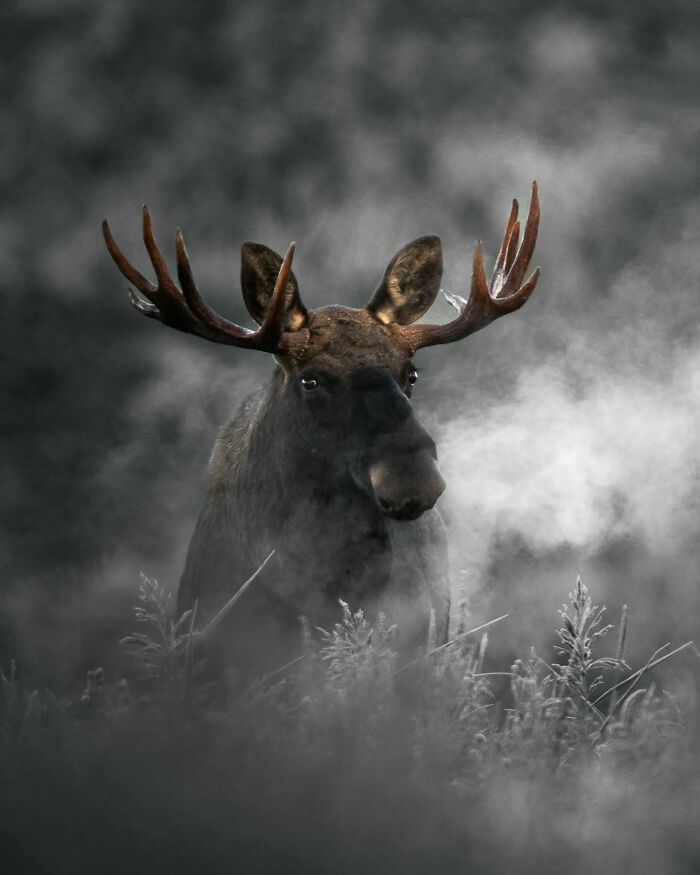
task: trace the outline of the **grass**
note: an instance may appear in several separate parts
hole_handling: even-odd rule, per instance
[[[135,678],[110,683],[100,668],[88,673],[85,690],[70,701],[60,701],[45,691],[22,692],[14,664],[1,676],[0,715],[0,838],[20,855],[17,871],[57,871],[52,861],[63,860],[62,871],[123,871],[127,866],[150,865],[157,871],[356,871],[515,871],[692,872],[700,858],[693,803],[699,787],[693,717],[652,678],[652,671],[682,651],[696,652],[692,642],[660,650],[637,670],[626,663],[627,609],[623,610],[614,656],[599,655],[612,629],[580,580],[562,609],[553,661],[532,651],[508,667],[490,664],[489,636],[502,634],[501,617],[470,630],[462,618],[455,638],[439,648],[429,634],[423,654],[402,666],[393,647],[395,629],[382,614],[374,622],[341,601],[339,621],[330,630],[300,629],[300,657],[255,682],[224,707],[200,677],[202,632],[196,629],[196,608],[175,619],[169,594],[156,581],[142,578],[135,615],[140,629],[120,642],[134,658]]]

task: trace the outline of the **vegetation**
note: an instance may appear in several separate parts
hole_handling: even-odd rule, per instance
[[[359,865],[370,871],[421,871],[446,864],[502,872],[517,862],[546,872],[567,853],[567,871],[589,871],[605,846],[610,871],[638,864],[641,871],[691,871],[700,850],[689,810],[678,803],[699,787],[690,720],[673,696],[649,680],[650,669],[682,650],[695,650],[691,641],[670,652],[664,647],[636,672],[625,663],[627,614],[624,610],[614,658],[597,654],[611,628],[579,579],[561,613],[556,662],[549,663],[533,651],[505,671],[489,665],[488,634],[498,632],[497,620],[471,631],[463,623],[447,647],[430,646],[415,661],[401,663],[392,645],[395,630],[381,614],[372,625],[362,613],[341,602],[341,618],[331,631],[302,626],[303,653],[290,664],[256,681],[223,706],[214,687],[202,681],[201,637],[192,611],[175,620],[169,595],[157,582],[143,577],[136,614],[140,630],[120,642],[134,655],[136,678],[109,684],[100,668],[88,673],[86,690],[76,701],[60,701],[47,692],[22,693],[15,664],[2,676],[0,777],[7,790],[1,828],[22,857],[24,870],[50,868],[47,860],[61,853],[67,871],[150,862],[165,870],[196,864],[201,872],[237,860],[243,872],[300,866],[306,871],[349,871]],[[41,822],[54,826],[41,848],[30,840]],[[673,815],[654,810],[661,793]],[[105,863],[105,850],[113,844],[114,855]]]
[[[3,3],[2,225],[4,343],[2,581],[0,615],[0,870],[30,872],[218,871],[644,873],[700,872],[698,744],[686,650],[671,660],[666,646],[636,675],[621,664],[641,643],[698,638],[697,364],[698,114],[698,4],[576,2],[304,3],[91,3],[84,0]],[[479,616],[512,616],[460,641],[404,670],[393,653],[389,622],[330,631],[331,640],[307,628],[303,660],[254,685],[224,709],[198,674],[195,623],[177,626],[166,605],[151,612],[163,625],[138,622],[134,679],[122,680],[103,644],[125,634],[134,571],[157,566],[164,580],[179,573],[209,446],[228,409],[266,379],[270,366],[164,331],[133,314],[99,235],[106,215],[130,254],[140,254],[138,205],[150,204],[165,248],[182,225],[213,304],[231,318],[244,318],[234,286],[239,241],[253,239],[280,248],[296,238],[307,301],[365,299],[394,248],[427,231],[444,236],[448,288],[464,288],[471,239],[496,240],[504,202],[540,182],[544,205],[541,261],[545,285],[512,331],[494,327],[454,360],[454,351],[421,374],[421,417],[438,408],[464,413],[439,443],[443,461],[456,456],[450,486],[457,563],[484,542]],[[634,604],[634,635],[586,636],[574,661],[543,643],[556,582],[582,556],[599,577],[599,599]],[[496,473],[487,488],[462,481],[460,472],[489,462]],[[621,668],[590,665],[612,652]]]

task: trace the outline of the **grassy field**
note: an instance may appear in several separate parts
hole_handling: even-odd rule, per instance
[[[700,642],[700,464],[700,344],[697,261],[700,232],[700,8],[697,3],[455,0],[345,4],[244,0],[203,4],[31,0],[0,4],[3,75],[0,81],[0,249],[3,325],[0,438],[0,873],[91,871],[284,872],[691,873],[700,872],[697,659],[688,639]],[[167,582],[179,578],[200,502],[203,475],[217,430],[246,395],[269,380],[271,361],[162,329],[134,314],[99,232],[105,216],[128,256],[146,270],[138,207],[148,202],[169,260],[176,227],[183,227],[201,287],[216,310],[238,322],[247,319],[237,280],[240,242],[255,239],[281,250],[298,241],[295,263],[306,305],[365,305],[393,252],[420,234],[439,233],[445,245],[444,287],[465,294],[474,239],[492,262],[511,198],[525,199],[533,178],[541,187],[542,223],[536,254],[543,278],[528,307],[467,341],[425,351],[415,401],[417,414],[439,447],[454,574],[471,596],[461,632],[510,614],[404,669],[389,618],[371,632],[353,603],[330,638],[303,629],[299,661],[222,703],[201,672],[202,641],[191,616],[175,629],[165,592],[145,580],[135,633],[129,620],[139,568]],[[609,614],[599,619],[577,589],[557,632],[556,611],[579,571]],[[439,303],[429,319],[444,322],[451,308]]]
[[[189,612],[175,622],[167,592],[154,581],[143,578],[136,610],[138,630],[120,642],[134,656],[134,679],[109,679],[100,668],[89,673],[85,690],[71,700],[60,700],[47,691],[23,689],[14,664],[3,674],[0,716],[0,826],[4,872],[123,872],[136,865],[156,871],[313,872],[697,872],[700,865],[700,839],[697,832],[699,773],[691,694],[676,683],[673,696],[658,681],[673,687],[674,667],[697,652],[691,641],[662,647],[642,666],[626,665],[627,612],[614,630],[579,580],[562,609],[554,654],[527,653],[511,665],[491,665],[487,637],[503,634],[499,619],[471,630],[463,620],[449,645],[436,648],[430,639],[414,661],[401,661],[391,646],[395,631],[381,615],[372,627],[361,611],[341,603],[338,624],[327,632],[302,626],[299,659],[250,685],[223,704],[219,691],[203,681],[202,636]]]

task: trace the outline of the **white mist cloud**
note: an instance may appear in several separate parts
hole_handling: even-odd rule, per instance
[[[459,527],[474,557],[474,542],[487,546],[491,535],[501,530],[518,532],[538,552],[566,544],[590,548],[613,535],[642,537],[649,545],[671,545],[697,523],[689,514],[696,508],[698,483],[698,436],[700,432],[700,349],[680,355],[669,380],[641,379],[632,374],[594,377],[582,396],[567,378],[564,363],[556,360],[522,374],[512,399],[480,414],[457,418],[446,425],[440,439],[442,464],[450,484],[450,493]]]
[[[683,630],[697,634],[697,540],[700,533],[700,350],[698,331],[700,312],[690,240],[697,239],[700,211],[692,205],[675,224],[656,216],[647,233],[655,245],[614,276],[603,298],[583,288],[591,303],[590,321],[582,318],[562,336],[567,349],[536,353],[521,346],[516,354],[526,358],[515,371],[513,391],[503,399],[474,395],[471,410],[445,421],[437,433],[442,468],[450,488],[444,499],[451,523],[454,559],[475,593],[488,597],[502,539],[512,538],[535,557],[539,571],[524,570],[518,580],[518,565],[508,565],[502,593],[506,603],[522,609],[528,598],[550,614],[586,562],[597,568],[597,579],[588,581],[601,601],[608,599],[614,579],[621,601],[633,594],[631,607],[647,636],[654,635],[663,608],[665,629],[672,636]],[[626,552],[612,563],[597,560],[612,545],[626,544]],[[545,316],[551,334],[562,314]]]

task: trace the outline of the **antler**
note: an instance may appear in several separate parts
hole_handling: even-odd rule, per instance
[[[205,303],[196,285],[182,234],[178,228],[176,235],[176,253],[177,269],[181,290],[171,279],[167,265],[158,248],[153,233],[149,208],[143,206],[143,239],[157,279],[157,285],[153,284],[129,263],[112,236],[107,220],[103,221],[103,234],[110,254],[120,271],[147,300],[129,290],[130,300],[134,307],[146,316],[183,332],[196,335],[213,342],[275,353],[292,353],[306,345],[302,332],[285,332],[283,328],[285,312],[286,290],[296,244],[291,243],[282,263],[264,320],[256,331],[240,326],[221,317]]]
[[[474,255],[470,298],[466,301],[458,295],[443,292],[447,300],[459,313],[456,319],[443,325],[426,325],[400,326],[400,333],[406,338],[413,349],[460,340],[484,327],[497,318],[520,308],[528,299],[535,287],[540,275],[540,267],[536,269],[525,283],[521,285],[532,257],[536,242],[540,214],[537,185],[533,182],[530,206],[522,242],[518,250],[520,227],[518,219],[518,201],[514,200],[490,283],[486,280],[481,243],[477,242]]]

